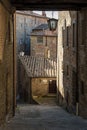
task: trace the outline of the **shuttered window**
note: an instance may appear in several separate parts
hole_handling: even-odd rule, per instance
[[[43,36],[38,36],[37,39],[37,43],[43,43]]]

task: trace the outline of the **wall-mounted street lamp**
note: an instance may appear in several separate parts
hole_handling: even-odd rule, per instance
[[[53,18],[53,10],[52,12],[52,18],[47,21],[48,22],[48,26],[51,31],[55,31],[57,27],[58,21],[57,19]]]

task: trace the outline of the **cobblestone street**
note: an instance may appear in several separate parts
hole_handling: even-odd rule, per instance
[[[1,128],[0,129],[1,130],[87,130],[87,120],[85,120],[80,117],[78,117],[74,115],[68,113],[60,107],[59,107],[55,105],[56,106],[42,105],[29,105],[25,104],[27,105],[18,105],[18,106],[17,110],[16,115],[11,121],[6,124]]]

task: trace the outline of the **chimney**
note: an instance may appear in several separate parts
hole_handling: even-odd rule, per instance
[[[44,11],[42,11],[42,16],[46,17],[46,12]]]

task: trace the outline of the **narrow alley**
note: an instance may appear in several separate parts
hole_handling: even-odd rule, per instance
[[[51,105],[53,106],[47,105],[29,105],[25,104],[27,105],[19,105],[16,111],[16,116],[14,118],[1,128],[0,129],[1,130],[87,130],[87,120],[85,120],[80,117],[78,117],[72,114],[67,113],[67,112],[60,107],[56,105]]]
[[[0,0],[0,130],[87,130],[87,0]]]

